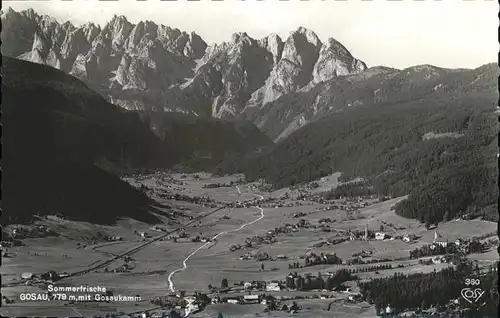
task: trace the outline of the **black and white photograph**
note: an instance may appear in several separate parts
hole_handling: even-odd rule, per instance
[[[426,0],[194,1],[2,0],[1,25],[2,212],[1,217],[1,317],[253,318],[498,317],[499,205],[499,80],[498,2],[485,0]]]

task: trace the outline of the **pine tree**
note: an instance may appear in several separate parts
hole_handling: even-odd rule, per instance
[[[221,288],[227,288],[228,286],[228,281],[225,277],[223,280],[222,278],[221,284]]]

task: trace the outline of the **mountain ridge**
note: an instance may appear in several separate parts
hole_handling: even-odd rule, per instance
[[[396,74],[378,88],[381,101],[368,107],[352,107],[340,112],[325,116],[294,132],[261,154],[240,158],[236,167],[227,162],[220,166],[221,171],[242,171],[250,181],[264,179],[277,189],[310,182],[335,172],[342,172],[341,181],[364,180],[363,184],[357,184],[348,189],[352,193],[372,193],[393,198],[410,195],[395,207],[396,213],[404,217],[415,218],[427,224],[460,217],[481,217],[493,221],[498,221],[497,205],[498,201],[498,107],[498,83],[499,69],[497,63],[490,63],[473,70],[449,70],[426,66],[408,68]],[[372,83],[362,83],[358,88],[355,81],[351,83],[338,82],[331,85],[353,85],[356,99],[361,101],[372,100],[374,96],[373,85],[380,85],[380,80],[374,75]],[[347,100],[351,97],[345,92],[336,97]],[[412,87],[409,79],[419,80],[420,85]],[[282,104],[291,105],[294,101],[284,100]],[[423,86],[420,77],[428,78]],[[438,84],[444,78],[446,85]],[[273,110],[279,109],[279,105],[274,105]]]
[[[84,80],[109,100],[118,105],[130,110],[176,111],[227,119],[233,119],[248,109],[261,106],[291,92],[295,91],[314,81],[319,82],[347,74],[355,74],[365,69],[366,65],[352,56],[346,48],[332,38],[323,43],[314,32],[303,27],[291,32],[285,41],[275,34],[259,39],[253,39],[244,32],[234,33],[229,41],[208,46],[195,32],[188,33],[149,21],[142,21],[135,24],[130,23],[125,16],[115,16],[102,27],[90,22],[76,28],[71,22],[60,23],[46,15],[40,16],[33,9],[17,12],[9,8],[2,16],[3,29],[2,36],[2,52],[6,55],[52,66]]]
[[[2,14],[2,53],[53,66],[81,79],[112,103],[129,110],[176,112],[228,120],[242,119],[251,121],[274,141],[282,140],[308,123],[352,107],[370,107],[400,99],[410,100],[428,94],[434,89],[445,89],[456,73],[475,73],[477,69],[447,69],[429,65],[417,65],[402,70],[380,66],[368,67],[364,62],[354,57],[343,44],[332,38],[323,41],[311,30],[299,26],[284,39],[273,33],[261,39],[254,39],[245,32],[235,32],[228,41],[208,45],[196,32],[189,33],[149,21],[141,21],[136,24],[129,22],[125,16],[115,16],[102,27],[89,22],[78,27],[69,22],[60,23],[48,16],[41,16],[31,9],[19,12],[9,10]]]

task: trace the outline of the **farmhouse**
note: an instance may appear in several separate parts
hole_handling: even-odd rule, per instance
[[[281,290],[279,284],[277,283],[270,283],[266,285],[266,291],[279,291]]]
[[[385,314],[391,315],[392,313],[393,315],[394,309],[389,306],[391,305],[388,305],[385,310]]]
[[[239,304],[240,302],[239,298],[237,297],[229,297],[231,298],[227,298],[225,299],[226,303],[233,304]]]
[[[244,302],[248,304],[255,304],[259,303],[259,295],[251,294],[249,295],[244,295]]]
[[[260,303],[263,305],[272,304],[276,302],[276,298],[271,295],[263,295],[262,299]]]
[[[31,279],[33,277],[33,273],[27,272],[23,273],[21,275],[22,280],[23,279]]]
[[[386,233],[382,232],[377,232],[375,235],[375,239],[378,240],[384,240],[386,237],[387,236]]]
[[[413,234],[407,234],[403,236],[403,241],[409,243],[414,241],[415,239],[416,241],[416,236]]]

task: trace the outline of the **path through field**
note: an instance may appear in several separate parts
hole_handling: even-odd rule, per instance
[[[216,235],[208,242],[204,244],[195,250],[184,259],[182,263],[183,265],[182,267],[171,272],[168,277],[168,282],[170,291],[173,292],[175,291],[173,276],[180,271],[184,271],[187,267],[187,261],[199,251],[211,244],[213,240],[217,239],[218,237],[222,235],[239,231],[247,226],[251,225],[261,220],[265,217],[264,210],[257,206],[253,206],[260,210],[261,215],[256,219],[252,221],[246,223],[236,229],[222,232]],[[257,196],[262,200],[264,197],[256,194],[248,193]],[[243,194],[237,185],[236,187],[239,194]]]

